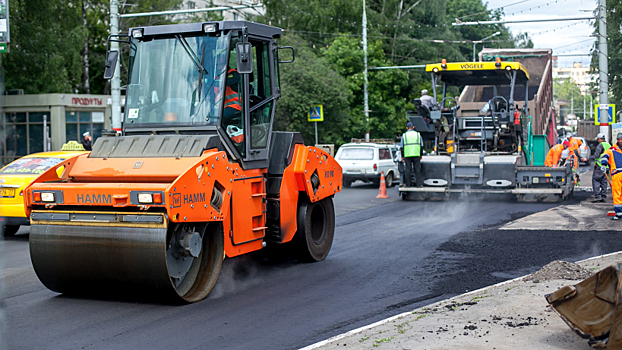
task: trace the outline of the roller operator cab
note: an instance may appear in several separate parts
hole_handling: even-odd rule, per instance
[[[525,151],[530,147],[531,127],[528,107],[534,93],[527,68],[518,62],[505,62],[498,58],[493,62],[469,62],[430,64],[425,69],[431,75],[434,101],[433,107],[425,106],[419,98],[414,101],[417,112],[408,116],[434,153],[421,158],[421,173],[423,177],[424,188],[399,187],[403,199],[444,199],[456,194],[500,195],[526,201],[558,201],[567,197],[572,190],[570,166],[555,168],[529,167]],[[459,98],[448,96],[449,87],[456,87],[462,91]],[[468,89],[464,87],[478,87],[475,89]]]
[[[279,28],[241,21],[226,21],[133,28],[128,35],[108,38],[127,45],[124,51],[129,55],[125,115],[122,135],[111,133],[95,142],[92,153],[58,163],[40,176],[25,192],[27,213],[31,220],[30,249],[32,262],[38,277],[48,289],[62,293],[142,292],[188,302],[198,301],[206,297],[215,284],[224,259],[259,250],[269,244],[282,245],[302,261],[320,261],[326,257],[332,245],[335,224],[333,197],[342,187],[342,168],[329,154],[317,148],[304,146],[300,133],[272,131],[275,104],[280,96],[279,78],[279,50],[293,48],[279,48],[275,40],[282,34]],[[108,51],[105,78],[112,77],[119,52]]]

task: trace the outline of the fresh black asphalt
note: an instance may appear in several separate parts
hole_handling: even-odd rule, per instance
[[[0,242],[1,278],[4,288],[1,301],[5,311],[4,348],[11,349],[293,349],[302,347],[350,330],[448,297],[532,272],[555,259],[576,260],[598,254],[622,250],[622,243],[613,232],[511,231],[497,229],[501,223],[558,205],[483,201],[431,202],[408,202],[397,200],[394,189],[389,190],[392,200],[376,200],[377,189],[369,185],[345,189],[336,197],[337,225],[333,247],[326,261],[306,265],[289,259],[267,259],[263,253],[226,260],[217,285],[208,298],[202,302],[180,306],[126,299],[96,299],[69,297],[49,291],[38,281],[29,261],[27,235],[22,235]]]

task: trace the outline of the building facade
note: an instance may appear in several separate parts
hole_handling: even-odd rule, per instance
[[[111,128],[111,95],[50,94],[39,94],[37,95],[19,95],[1,96],[0,101],[3,109],[0,119],[0,165],[4,165],[22,156],[46,150],[45,140],[51,140],[49,150],[59,150],[66,141],[73,140],[81,142],[83,133],[89,131],[94,140],[101,136],[102,130]],[[48,134],[46,139],[45,133],[44,120],[47,125]]]
[[[570,79],[580,87],[581,93],[583,95],[589,94],[590,84],[595,81],[595,74],[590,73],[591,67],[582,67],[582,64],[575,62],[572,67],[553,68],[553,78],[559,78],[564,80],[566,79]]]

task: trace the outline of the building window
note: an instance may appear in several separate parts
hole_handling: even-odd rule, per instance
[[[67,111],[65,116],[66,128],[66,141],[74,140],[80,142],[84,141],[82,136],[85,132],[89,132],[92,137],[93,144],[97,138],[99,138],[104,127],[104,112]]]
[[[44,133],[43,120],[45,115],[47,117],[48,127],[51,127],[50,122],[49,112],[12,112],[2,114],[2,119],[0,123],[0,166],[3,166],[21,157],[33,153],[44,151]]]
[[[188,9],[195,9],[195,5],[196,6],[194,1],[188,1]]]

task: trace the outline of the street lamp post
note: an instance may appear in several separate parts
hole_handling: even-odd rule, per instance
[[[482,43],[487,40],[493,37],[500,35],[502,33],[499,31],[489,36],[478,41],[474,41],[473,44],[473,62],[476,62],[476,57],[475,59],[476,53],[476,44]]]

